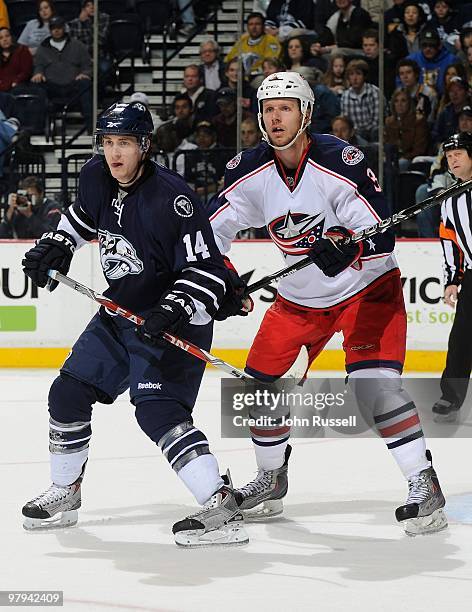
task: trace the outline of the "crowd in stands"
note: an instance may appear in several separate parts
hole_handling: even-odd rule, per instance
[[[472,4],[458,0],[386,0],[384,18],[383,92],[379,90],[379,2],[372,0],[254,0],[254,10],[245,20],[246,31],[225,56],[218,43],[209,35],[200,45],[199,60],[186,66],[182,74],[181,90],[168,109],[151,108],[146,94],[138,91],[131,98],[149,106],[155,123],[152,151],[186,178],[205,200],[221,188],[225,163],[235,154],[238,104],[242,107],[241,143],[244,148],[256,146],[261,138],[257,120],[257,89],[264,77],[281,70],[295,70],[307,79],[316,94],[311,128],[316,132],[331,133],[355,146],[375,149],[379,140],[379,125],[383,125],[383,141],[396,149],[400,174],[420,166],[429,176],[417,191],[417,198],[422,199],[444,184],[446,172],[441,153],[441,142],[460,129],[472,129]],[[7,4],[0,0],[0,92],[13,94],[26,91],[37,91],[43,103],[60,96],[76,96],[88,131],[91,132],[91,88],[94,0],[83,0],[79,16],[67,23],[56,11],[53,0],[40,0],[37,18],[27,23],[16,40],[9,28]],[[110,16],[99,12],[100,83],[106,85],[111,65],[107,44]],[[192,33],[201,2],[177,1],[182,9],[180,29],[185,36]],[[418,227],[421,237],[438,236],[434,218],[419,220]],[[242,96],[238,97],[238,70],[243,72]],[[385,116],[379,119],[379,100],[383,95]]]

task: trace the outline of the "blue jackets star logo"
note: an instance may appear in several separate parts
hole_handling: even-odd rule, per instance
[[[312,216],[305,213],[293,213],[289,210],[285,216],[278,217],[270,222],[267,227],[270,236],[274,243],[285,253],[291,255],[302,255],[307,253],[314,244],[316,240],[322,237],[325,218],[323,213],[316,213]]]

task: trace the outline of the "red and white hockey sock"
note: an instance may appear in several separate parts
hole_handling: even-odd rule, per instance
[[[264,428],[264,429],[253,427],[250,428],[258,468],[265,470],[272,470],[280,468],[283,465],[285,457],[285,451],[289,440],[290,428],[288,425],[275,428]]]
[[[349,381],[352,386],[361,409],[369,409],[374,418],[375,425],[406,479],[413,475],[430,466],[426,458],[426,445],[417,409],[413,401],[403,388],[400,373],[392,369],[380,368],[370,368],[353,372],[349,376]]]

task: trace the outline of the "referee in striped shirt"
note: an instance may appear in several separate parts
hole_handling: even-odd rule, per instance
[[[446,366],[441,379],[441,399],[432,406],[436,421],[454,421],[466,397],[472,365],[472,320],[470,314],[472,307],[472,194],[468,191],[461,195],[446,199],[443,203],[441,209],[440,237],[443,251],[445,284],[443,301],[449,306],[456,309],[456,314],[449,338]],[[443,147],[449,170],[458,181],[464,181],[472,178],[472,132],[459,132],[444,142]]]

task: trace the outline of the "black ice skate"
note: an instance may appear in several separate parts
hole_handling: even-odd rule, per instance
[[[287,494],[288,488],[288,461],[291,453],[292,447],[287,445],[284,462],[281,467],[273,470],[259,470],[255,479],[243,487],[236,489],[236,493],[243,499],[239,507],[243,512],[245,519],[249,521],[257,521],[281,515],[283,512],[283,503],[282,498]]]
[[[209,546],[227,546],[242,545],[248,543],[249,539],[244,527],[244,517],[240,511],[232,485],[229,470],[223,478],[225,485],[214,494],[201,510],[174,524],[173,529],[176,545],[189,548]]]
[[[78,509],[81,505],[81,490],[82,474],[73,484],[65,486],[61,486],[53,484],[43,493],[26,503],[22,509],[22,513],[25,518],[22,526],[27,530],[49,529],[74,526],[78,520]]]
[[[459,414],[460,407],[457,403],[442,398],[433,405],[432,409],[434,421],[438,423],[451,423],[456,422],[457,418]]]
[[[443,510],[445,503],[445,499],[440,487],[436,473],[432,465],[431,466],[410,478],[408,482],[409,492],[406,504],[397,508],[395,513],[397,521],[402,522],[407,535],[414,536],[422,534],[433,533],[445,529],[448,525],[446,516]],[[431,453],[427,449],[426,454],[428,461],[432,460]]]

